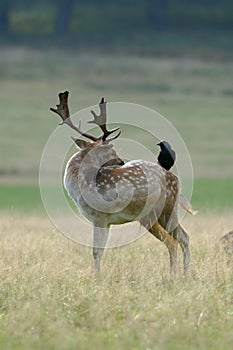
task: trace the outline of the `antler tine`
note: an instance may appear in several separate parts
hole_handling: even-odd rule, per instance
[[[92,121],[88,121],[88,123],[92,123],[98,125],[101,129],[103,131],[103,135],[98,138],[101,139],[104,141],[106,140],[109,135],[118,130],[120,129],[118,128],[116,128],[112,130],[107,130],[106,123],[107,114],[106,107],[107,102],[105,101],[103,97],[102,97],[100,102],[99,105],[100,110],[100,114],[98,116],[92,109],[91,112],[94,118]],[[119,132],[116,136],[110,139],[107,140],[110,141],[116,138],[121,134]]]
[[[58,124],[61,125],[65,123],[68,118],[69,120],[70,115],[68,105],[68,98],[69,92],[67,91],[63,92],[58,94],[60,104],[56,105],[57,109],[51,108],[50,109],[50,110],[59,115],[62,119],[62,122]]]
[[[71,128],[76,131],[83,136],[94,141],[96,141],[100,139],[89,134],[85,133],[81,131],[81,121],[80,121],[78,126],[75,126],[71,120],[70,118],[70,114],[68,106],[68,99],[69,93],[70,92],[66,91],[58,94],[60,103],[58,104],[56,109],[52,108],[50,108],[50,110],[59,115],[62,119],[62,122],[58,125],[66,124]]]
[[[105,142],[108,143],[114,140],[120,136],[121,132],[120,130],[116,135],[106,140]],[[115,129],[113,130],[115,131],[119,129],[119,128]]]

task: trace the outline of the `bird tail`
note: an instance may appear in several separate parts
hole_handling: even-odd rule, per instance
[[[193,210],[190,203],[189,202],[180,192],[179,200],[179,204],[181,207],[182,208],[190,214],[192,215],[196,215],[198,212],[198,210]]]

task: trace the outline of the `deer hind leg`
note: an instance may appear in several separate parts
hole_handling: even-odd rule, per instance
[[[177,255],[178,241],[162,227],[159,223],[160,222],[156,222],[150,229],[149,227],[149,232],[151,233],[157,238],[165,244],[169,252],[170,262],[170,273],[171,277],[174,277],[176,273],[177,265]]]
[[[94,265],[94,269],[97,276],[100,272],[100,262],[108,239],[109,227],[99,227],[95,225],[93,225],[93,251]]]
[[[185,277],[188,277],[189,273],[190,255],[189,240],[189,236],[182,226],[181,225],[177,225],[179,226],[176,228],[177,235],[177,239],[182,250],[183,256],[183,261],[184,271]]]

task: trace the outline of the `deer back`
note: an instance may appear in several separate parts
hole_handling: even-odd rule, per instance
[[[68,163],[65,172],[64,183],[68,193],[78,206],[83,214],[91,220],[102,212],[109,224],[119,224],[130,221],[139,219],[148,215],[154,215],[158,218],[162,213],[168,217],[174,206],[174,200],[177,196],[178,184],[176,176],[168,172],[157,164],[141,160],[131,161],[121,166],[121,160],[114,149],[109,145],[105,145],[98,142],[88,144],[84,149],[74,155]],[[107,162],[112,162],[113,165],[109,166],[103,165]],[[166,204],[166,209],[163,208]]]

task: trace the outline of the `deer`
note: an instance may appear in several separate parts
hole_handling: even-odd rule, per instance
[[[170,274],[172,278],[176,275],[177,267],[177,249],[180,244],[183,256],[183,267],[185,276],[188,277],[190,260],[189,235],[178,221],[178,205],[180,193],[179,177],[163,168],[159,164],[143,160],[132,160],[125,162],[118,155],[111,142],[120,136],[121,131],[117,128],[111,130],[107,130],[107,103],[103,97],[99,104],[99,114],[92,110],[91,113],[94,119],[88,122],[100,127],[101,135],[96,137],[81,130],[81,122],[75,126],[71,119],[68,104],[69,91],[59,93],[59,104],[49,109],[61,117],[61,124],[65,124],[79,134],[83,138],[72,138],[79,150],[68,161],[65,168],[63,181],[65,189],[83,215],[92,223],[93,233],[93,243],[92,248],[95,274],[99,276],[101,259],[107,242],[111,225],[117,225],[137,221],[156,238],[165,244],[168,250],[170,265]],[[183,207],[187,207],[187,211],[191,210],[187,201],[183,200]]]
[[[220,237],[219,242],[222,247],[227,254],[233,256],[233,230],[226,233]]]

